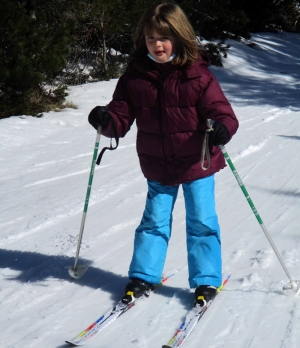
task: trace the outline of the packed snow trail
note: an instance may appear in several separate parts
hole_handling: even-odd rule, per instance
[[[135,149],[136,129],[134,125],[117,150],[105,154],[100,167],[96,168],[80,255],[80,263],[88,263],[89,269],[79,281],[69,279],[68,267],[73,266],[96,131],[87,123],[87,115],[94,106],[108,103],[118,80],[110,81],[71,87],[68,99],[79,105],[77,110],[67,109],[60,113],[50,112],[40,119],[26,116],[8,118],[0,121],[2,147],[0,173],[1,210],[0,259],[0,312],[0,347],[63,348],[65,338],[74,336],[118,301],[127,282],[127,270],[132,255],[134,231],[140,221],[145,203],[147,184],[141,173]],[[226,148],[291,274],[296,280],[300,279],[299,201],[300,197],[300,71],[299,58],[300,34],[280,34],[253,34],[254,49],[233,40],[223,68],[212,67],[240,121],[239,131]],[[282,284],[288,280],[270,247],[230,170],[226,168],[216,175],[216,199],[222,238],[223,262],[223,275],[232,274],[231,280],[215,301],[185,344],[186,348],[199,347],[199,342],[206,348],[298,348],[300,339],[300,308],[299,299],[285,295],[281,290]],[[161,347],[179,326],[193,303],[193,297],[188,286],[185,244],[185,212],[183,196],[180,192],[174,210],[173,229],[165,269],[165,275],[177,271],[176,277],[130,314],[130,318],[122,317],[87,344],[87,347],[105,347],[148,348]],[[109,140],[101,137],[100,147],[109,145]]]

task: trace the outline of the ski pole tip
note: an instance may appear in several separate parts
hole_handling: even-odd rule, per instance
[[[300,292],[300,282],[297,282],[297,284],[294,280],[292,283],[291,281],[291,286],[294,291],[296,292],[296,296],[298,296]]]
[[[69,267],[68,270],[69,274],[73,279],[77,279],[81,278],[86,271],[87,271],[88,267],[89,266],[83,265],[79,266],[75,267],[77,268],[71,267]]]

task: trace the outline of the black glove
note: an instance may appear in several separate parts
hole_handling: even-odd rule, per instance
[[[229,132],[225,125],[223,123],[219,122],[215,122],[213,126],[214,131],[210,132],[209,139],[210,144],[215,145],[213,146],[223,145],[227,143],[229,141],[230,137]]]
[[[93,109],[92,109],[88,117],[88,120],[91,125],[97,130],[100,125],[103,128],[107,127],[108,123],[109,124],[111,117],[109,113],[107,111],[107,106],[103,107],[104,106],[97,106]]]

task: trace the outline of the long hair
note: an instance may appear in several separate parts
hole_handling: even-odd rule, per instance
[[[181,66],[185,64],[191,64],[199,59],[199,55],[203,55],[206,49],[202,48],[197,40],[195,33],[190,23],[182,9],[177,5],[173,3],[162,3],[151,7],[144,13],[139,22],[134,37],[134,42],[135,50],[133,53],[133,57],[140,58],[144,57],[148,52],[145,40],[145,36],[150,34],[154,31],[161,35],[174,37],[176,41],[176,56],[172,62],[173,64]]]

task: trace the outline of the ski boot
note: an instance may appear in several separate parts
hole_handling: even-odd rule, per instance
[[[206,285],[201,285],[197,287],[195,291],[195,299],[194,306],[198,305],[201,307],[207,306],[205,305],[216,296],[217,292],[217,287]]]
[[[136,278],[132,278],[126,286],[125,289],[125,294],[121,300],[124,304],[128,304],[134,301],[136,299],[134,298],[139,298],[142,296],[149,297],[151,289],[152,291],[153,289],[153,285],[145,281]]]

